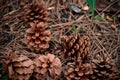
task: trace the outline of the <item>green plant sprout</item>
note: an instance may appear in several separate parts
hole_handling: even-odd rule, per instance
[[[95,16],[93,20],[95,21],[93,22],[100,21],[101,21],[105,19],[104,16],[98,15],[96,16]]]
[[[90,8],[92,13],[92,17],[94,17],[94,13],[96,0],[87,0],[87,2]]]
[[[81,25],[79,29],[77,29],[75,24],[72,24],[72,31],[75,33],[73,34],[77,34],[81,32],[82,32],[83,28]]]
[[[76,25],[74,24],[72,24],[72,30],[76,35]]]

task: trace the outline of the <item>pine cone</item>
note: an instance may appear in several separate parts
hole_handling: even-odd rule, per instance
[[[68,62],[66,66],[65,67],[64,77],[68,80],[89,80],[89,75],[92,74],[92,71],[90,63],[86,63],[76,62]]]
[[[90,80],[116,80],[120,79],[119,75],[120,76],[118,73],[117,74],[115,62],[113,60],[110,56],[104,53],[105,54],[96,54],[94,58],[91,63],[92,63],[93,73],[90,77]]]
[[[5,59],[3,60],[4,64],[4,68],[8,74],[9,78],[13,80],[29,80],[31,75],[32,75],[34,67],[33,65],[33,61],[28,58],[27,56],[22,55],[18,55],[16,54],[20,52],[17,51],[9,50],[4,52],[9,52],[6,54],[9,54],[9,56],[5,56]]]
[[[65,49],[65,53],[63,55],[63,59],[75,60],[79,60],[77,59],[81,57],[83,59],[84,58],[85,60],[85,57],[88,57],[89,48],[90,44],[89,38],[86,36],[82,36],[81,39],[79,35],[74,35],[76,36],[71,36],[67,39],[66,40],[64,43],[64,47],[63,48]]]
[[[49,42],[51,38],[50,39],[50,34],[51,34],[49,30],[46,30],[47,27],[46,24],[42,23],[44,22],[39,22],[38,24],[34,23],[30,22],[32,23],[29,23],[31,27],[32,28],[27,29],[26,32],[26,33],[25,37],[28,44],[28,48],[32,51],[36,52],[36,53],[40,52],[44,52],[48,47],[49,49],[49,45],[48,42]]]
[[[25,7],[25,12],[24,10],[25,14],[24,18],[26,22],[36,22],[34,23],[43,22],[47,22],[49,18],[48,15],[49,17],[49,13],[47,11],[47,7],[45,3],[46,2],[40,1],[42,2],[37,3],[39,2],[33,3]]]
[[[33,75],[36,80],[57,80],[59,77],[61,73],[61,68],[62,70],[61,65],[61,63],[59,58],[55,57],[56,56],[52,54],[48,54],[45,56],[46,55],[42,55],[35,59],[34,62],[35,66],[34,73]]]

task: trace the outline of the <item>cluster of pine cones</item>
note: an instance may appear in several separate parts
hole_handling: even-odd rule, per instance
[[[3,61],[4,61],[4,68],[6,72],[7,70],[8,77],[13,80],[29,80],[30,78],[31,77],[36,80],[57,80],[60,76],[62,69],[62,65],[60,59],[58,58],[53,54],[49,53],[46,55],[41,55],[37,57],[36,56],[34,60],[33,60],[24,55],[17,55],[21,53],[20,51],[8,50],[5,51],[6,56]]]
[[[120,79],[120,75],[117,71],[116,65],[114,61],[110,56],[109,54],[105,53],[103,53],[95,54],[93,58],[91,57],[89,52],[91,51],[89,51],[90,45],[90,41],[88,37],[86,36],[82,36],[81,39],[79,35],[75,35],[77,36],[72,36],[71,38],[71,36],[67,39],[66,40],[64,43],[65,54],[64,52],[63,56],[63,60],[64,60],[68,61],[64,64],[64,74],[65,80],[118,80]]]
[[[57,80],[61,79],[66,80],[118,80],[120,79],[120,75],[117,71],[116,65],[113,59],[108,54],[104,53],[95,54],[93,58],[91,58],[89,53],[90,41],[88,37],[86,36],[82,36],[81,39],[79,35],[77,35],[72,37],[71,36],[66,39],[64,43],[64,50],[65,50],[62,54],[62,59],[61,59],[54,55],[54,53],[48,53],[45,55],[41,55],[37,56],[33,59],[30,58],[24,55],[17,55],[22,53],[21,51],[7,50],[6,50],[4,54],[7,54],[4,59],[4,68],[6,72],[7,72],[10,79],[17,80],[28,80],[31,78],[37,80]],[[62,63],[63,62],[65,63]]]
[[[43,2],[39,3],[33,3],[28,6],[25,7],[25,16],[24,18],[26,23],[29,23],[27,24],[31,27],[26,30],[26,34],[25,37],[28,44],[27,45],[30,50],[37,53],[42,52],[44,52],[48,47],[49,49],[49,45],[48,43],[50,40],[51,39],[50,36],[51,33],[50,30],[47,30],[47,23],[49,19],[49,13],[47,12],[47,8],[45,3]]]
[[[28,80],[32,78],[32,79],[37,80],[60,80],[62,77],[62,80],[119,80],[120,78],[120,76],[118,72],[114,61],[109,55],[105,53],[95,54],[96,55],[92,58],[91,59],[89,51],[90,45],[90,41],[88,36],[87,36],[73,35],[75,36],[70,36],[64,41],[62,45],[63,47],[62,58],[60,59],[55,55],[52,53],[48,53],[45,55],[40,55],[34,58],[35,59],[30,59],[30,58],[24,55],[17,55],[21,53],[20,51],[8,50],[5,51],[5,54],[7,54],[3,60],[4,64],[4,68],[7,73],[8,73],[8,77],[13,80]],[[26,30],[25,39],[27,42],[28,49],[35,53],[41,53],[47,51],[45,50],[49,48],[49,41],[51,40],[50,36],[51,34],[50,30],[47,30],[47,22],[49,19],[49,13],[47,12],[47,8],[44,2],[40,2],[42,3],[37,3],[31,4],[26,7],[25,8],[26,13],[24,18],[26,23],[31,27]]]

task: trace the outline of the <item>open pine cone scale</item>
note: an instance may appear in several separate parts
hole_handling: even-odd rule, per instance
[[[7,57],[6,55],[6,59],[3,60],[4,64],[5,62],[4,67],[5,71],[7,72],[10,79],[15,80],[29,80],[31,75],[32,75],[34,67],[33,65],[33,61],[26,56],[22,55],[19,55],[17,54],[21,52],[18,51],[8,50],[4,51],[8,54],[11,54]]]
[[[43,2],[39,3],[40,4],[37,3],[33,4],[33,3],[26,6],[25,7],[25,13],[26,11],[25,15],[27,16],[24,17],[26,22],[36,22],[34,23],[40,22],[44,22],[48,21],[49,17],[48,19],[49,13],[47,12],[47,8],[45,3]]]
[[[65,53],[63,55],[63,59],[65,59],[72,60],[70,59],[75,60],[79,60],[81,58],[82,59],[86,57],[88,55],[90,43],[89,38],[86,36],[82,36],[81,39],[79,35],[76,35],[74,36],[67,37],[69,38],[67,39],[66,40],[63,44],[64,51]]]
[[[114,61],[111,57],[109,57],[111,56],[106,53],[102,54],[104,53],[99,53],[101,54],[96,54],[94,58],[91,63],[93,69],[93,73],[90,77],[90,79],[95,80],[97,79],[102,80],[117,80],[118,79],[119,80],[119,76],[118,78],[119,73],[117,71],[116,65]]]
[[[46,50],[49,46],[48,42],[51,40],[51,36],[50,38],[51,33],[50,30],[46,30],[47,26],[46,28],[46,24],[45,26],[43,22],[39,22],[38,24],[34,23],[31,22],[30,25],[32,27],[26,30],[26,35],[25,36],[26,40],[28,43],[28,48],[30,48],[30,50],[39,53],[37,52],[42,52]],[[39,24],[41,25],[38,25]]]

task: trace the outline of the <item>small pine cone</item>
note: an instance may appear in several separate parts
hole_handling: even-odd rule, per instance
[[[92,71],[90,63],[86,63],[76,62],[68,62],[66,66],[65,64],[65,69],[64,76],[66,79],[67,80],[89,80],[89,75],[93,74],[92,73]]]
[[[33,63],[34,62],[27,57],[28,56],[21,55],[17,55],[18,51],[8,50],[4,52],[9,52],[6,54],[9,54],[9,56],[5,56],[5,59],[3,59],[4,64],[4,68],[6,72],[7,72],[10,79],[15,80],[29,80],[33,72],[34,67]]]
[[[93,73],[90,77],[90,80],[119,80],[120,78],[120,76],[116,70],[117,70],[116,67],[115,63],[112,58],[108,55],[104,53],[105,54],[96,54],[94,58],[91,63],[91,65],[93,69]]]
[[[61,65],[62,67],[62,65],[59,58],[55,57],[56,56],[52,54],[48,54],[46,55],[41,55],[37,58],[34,60],[35,67],[34,72],[34,74],[33,75],[36,80],[57,80],[60,76],[62,68]]]
[[[31,27],[32,28],[30,28],[26,30],[26,34],[25,37],[28,44],[28,48],[32,51],[37,53],[40,52],[44,52],[48,47],[49,49],[49,44],[48,44],[51,38],[50,39],[50,34],[51,34],[50,30],[46,30],[47,27],[46,24],[42,23],[44,22],[39,22],[38,24],[34,23],[30,22],[32,23],[29,23]]]
[[[36,2],[37,3],[33,3],[25,7],[25,12],[24,10],[25,14],[24,18],[26,22],[36,22],[34,23],[43,22],[47,22],[49,18],[49,16],[48,18],[49,14],[47,10],[47,4],[46,6],[45,2],[41,1],[40,3]]]
[[[90,45],[90,41],[88,37],[86,36],[82,36],[81,39],[79,35],[74,35],[76,36],[71,36],[67,39],[66,40],[63,45],[65,45],[63,47],[65,51],[65,53],[63,55],[63,59],[76,60],[78,60],[81,56],[82,59],[86,59],[88,56],[89,49]]]

